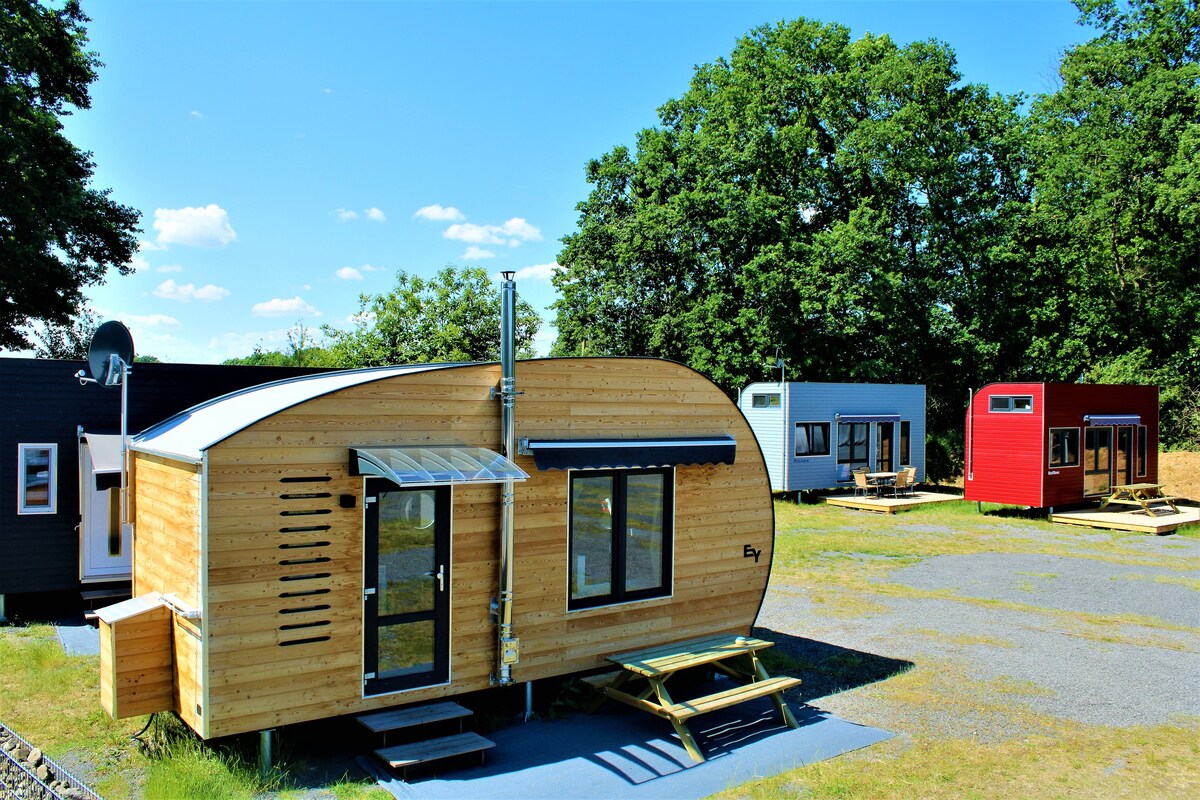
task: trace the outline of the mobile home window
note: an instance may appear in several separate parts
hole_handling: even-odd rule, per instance
[[[1030,413],[1033,409],[1033,400],[1032,396],[991,396],[989,399],[989,411],[1003,413]]]
[[[670,586],[673,525],[673,470],[668,469],[572,472],[570,480],[569,543],[569,609],[574,610],[668,595]]]
[[[1148,431],[1147,425],[1139,425],[1137,428],[1138,439],[1136,453],[1136,473],[1138,477],[1145,477],[1147,473]]]
[[[1080,432],[1078,428],[1051,428],[1049,434],[1049,467],[1071,467],[1078,466],[1080,462]]]
[[[864,467],[868,466],[868,449],[869,423],[862,422],[858,423],[838,423],[838,450],[837,461],[838,465],[847,464],[851,470],[860,466]]]
[[[781,406],[781,397],[779,393],[773,393],[757,394],[752,394],[752,408],[777,408]]]
[[[18,444],[18,514],[56,513],[57,497],[56,484],[57,452],[57,444]]]
[[[831,425],[827,422],[802,422],[796,423],[795,440],[795,456],[826,456],[830,454],[829,435]]]
[[[911,464],[911,421],[902,420],[900,423],[899,455],[899,465],[907,465]]]

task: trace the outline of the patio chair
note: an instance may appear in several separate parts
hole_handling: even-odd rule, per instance
[[[864,496],[869,496],[870,492],[877,487],[868,480],[866,469],[857,469],[852,471],[855,483],[855,497],[859,496],[860,492]]]
[[[893,496],[899,496],[906,489],[911,490],[910,480],[911,476],[907,469],[901,469],[896,474],[894,482],[890,485]]]
[[[911,496],[915,493],[916,477],[917,469],[913,466],[909,466],[904,469],[907,473],[907,477],[908,491]]]

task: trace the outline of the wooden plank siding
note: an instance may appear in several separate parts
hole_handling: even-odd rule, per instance
[[[490,619],[490,601],[498,592],[501,485],[457,485],[452,492],[450,593],[450,684],[363,698],[363,479],[349,475],[350,446],[457,444],[501,450],[499,404],[488,393],[500,380],[499,365],[483,364],[400,375],[332,392],[271,415],[209,448],[206,453],[204,656],[185,663],[199,665],[193,726],[205,738],[424,701],[487,688],[496,663],[496,627]],[[513,681],[520,682],[602,667],[605,655],[715,633],[748,633],[762,601],[772,558],[773,512],[766,471],[757,443],[737,407],[711,381],[681,365],[653,359],[524,360],[517,365],[517,436],[536,438],[626,438],[730,434],[738,441],[735,465],[676,468],[672,592],[668,597],[568,613],[568,472],[539,472],[530,456],[514,458],[531,479],[516,484],[514,629],[521,642],[521,661],[513,667]],[[152,499],[155,511],[200,518],[186,510],[183,483],[155,473],[146,482],[172,496]],[[194,549],[182,557],[146,557],[144,569],[166,571],[174,580]],[[165,592],[181,590],[146,577],[144,584]],[[155,519],[153,537],[166,537],[166,520]],[[303,629],[280,629],[300,621],[320,623]],[[159,465],[139,454],[139,481],[144,465]],[[281,482],[298,476],[319,479],[309,483]],[[287,500],[283,494],[328,494]],[[139,504],[139,526],[151,513]],[[758,560],[745,556],[746,545],[759,552]],[[353,497],[353,508],[343,508],[342,495]],[[285,527],[318,527],[285,533]],[[325,513],[284,515],[294,510]]]
[[[134,616],[110,623],[101,620],[99,629],[101,674],[100,681],[101,705],[115,720],[175,709],[174,664],[171,636],[171,611],[161,605]]]

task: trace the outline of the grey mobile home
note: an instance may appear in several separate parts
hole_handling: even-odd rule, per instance
[[[792,492],[852,485],[851,469],[864,466],[873,471],[892,471],[901,466],[915,466],[917,481],[925,480],[925,389],[924,385],[898,384],[777,382],[749,384],[742,392],[738,403],[762,447],[773,491]]]

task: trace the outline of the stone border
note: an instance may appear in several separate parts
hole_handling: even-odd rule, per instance
[[[0,723],[0,794],[7,792],[20,800],[102,800],[99,796],[70,773],[47,757],[42,752],[2,723]]]

